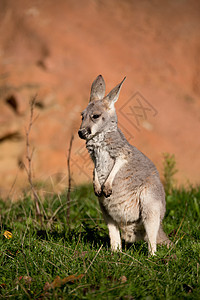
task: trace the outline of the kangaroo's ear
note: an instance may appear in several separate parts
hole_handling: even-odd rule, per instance
[[[105,92],[105,82],[102,76],[103,75],[99,75],[94,81],[92,84],[91,88],[90,101],[90,102],[100,100],[104,98]]]
[[[121,87],[126,78],[125,76],[124,78],[115,88],[111,90],[109,94],[103,99],[105,102],[106,103],[110,106],[114,105],[114,104],[118,99]]]

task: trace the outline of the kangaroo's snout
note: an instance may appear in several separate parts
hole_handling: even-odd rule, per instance
[[[78,132],[79,137],[82,139],[86,139],[88,135],[92,134],[91,133],[91,132],[90,128],[85,129],[84,127],[82,130],[81,128]]]

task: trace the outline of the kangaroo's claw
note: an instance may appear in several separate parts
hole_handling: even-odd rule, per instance
[[[97,197],[100,197],[102,194],[102,190],[100,185],[98,185],[94,184],[94,192]]]
[[[94,190],[95,195],[98,197],[102,196],[102,191],[100,190]]]
[[[109,197],[112,193],[112,188],[110,184],[109,183],[105,183],[102,188],[103,194],[106,196],[104,197]]]

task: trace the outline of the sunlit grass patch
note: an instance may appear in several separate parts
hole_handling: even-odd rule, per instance
[[[23,200],[13,203],[0,201],[0,298],[23,299],[120,299],[182,299],[186,298],[199,299],[200,289],[199,279],[200,249],[200,224],[199,220],[200,188],[180,189],[173,189],[167,197],[167,209],[164,221],[164,228],[174,245],[169,249],[164,246],[159,246],[156,257],[148,257],[147,243],[141,242],[130,245],[123,243],[123,252],[111,253],[109,244],[108,231],[101,214],[98,203],[91,186],[82,186],[71,192],[70,225],[69,227],[66,220],[66,193],[60,196],[56,195],[44,199],[43,205],[46,217],[43,218],[43,224],[41,225],[35,213],[34,203],[31,198],[25,196]],[[6,236],[5,232],[12,233]]]

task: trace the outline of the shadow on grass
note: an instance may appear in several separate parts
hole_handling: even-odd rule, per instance
[[[98,249],[102,243],[105,248],[110,249],[110,241],[108,232],[100,225],[96,225],[89,223],[91,222],[84,221],[80,227],[75,229],[71,229],[67,228],[59,232],[55,230],[47,232],[46,230],[37,230],[37,238],[44,240],[54,240],[54,242],[58,242],[62,240],[67,242],[76,243],[81,242],[85,244],[89,244],[92,247]],[[131,250],[131,252],[143,253],[143,255],[148,255],[148,250],[147,243],[143,241],[139,241],[134,243],[127,243],[122,239],[122,251]]]
[[[108,234],[105,230],[104,228],[100,228],[99,226],[91,226],[91,224],[89,223],[84,222],[83,225],[84,230],[82,234],[83,241],[90,244],[95,247],[98,247],[103,244],[104,246],[109,248],[110,246],[110,242]]]
[[[74,243],[78,244],[80,242],[91,246],[91,248],[95,248],[98,250],[101,245],[105,248],[110,249],[110,241],[109,236],[106,229],[98,227],[86,222],[82,224],[81,230],[73,229],[69,230],[69,229],[61,231],[62,232],[55,231],[47,232],[44,230],[37,230],[37,238],[48,241],[60,242],[61,240],[70,243]],[[148,244],[144,241],[139,241],[132,243],[128,243],[122,240],[122,251],[125,252],[127,251],[133,255],[135,253],[140,254],[144,256],[148,256]],[[160,247],[164,247],[158,245],[158,251]]]
[[[78,243],[80,240],[84,243],[90,244],[92,247],[99,248],[99,246],[103,244],[103,246],[109,248],[110,246],[109,236],[108,235],[104,228],[100,228],[99,226],[95,226],[89,223],[83,221],[82,225],[81,230],[74,229],[70,229],[62,230],[61,232],[55,231],[37,230],[36,234],[39,239],[46,240],[52,240],[57,241],[64,240],[69,242],[72,241]]]

